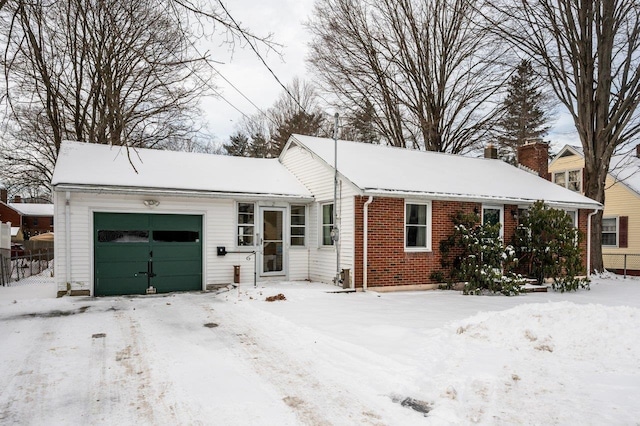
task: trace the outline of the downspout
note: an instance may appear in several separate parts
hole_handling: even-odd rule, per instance
[[[368,207],[373,201],[373,196],[369,196],[368,200],[364,203],[363,212],[363,292],[367,290],[367,275],[368,253]],[[355,282],[354,285],[355,288]]]
[[[71,251],[70,244],[71,246],[70,217],[70,192],[66,190],[65,195],[65,280],[67,289],[70,293],[71,287]]]
[[[591,222],[592,216],[596,214],[600,210],[596,208],[593,212],[588,215],[587,224],[587,277],[590,277],[591,273]]]

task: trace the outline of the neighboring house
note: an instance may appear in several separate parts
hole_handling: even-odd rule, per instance
[[[441,269],[439,243],[454,231],[450,216],[458,211],[477,212],[485,222],[501,222],[503,238],[509,242],[517,225],[519,211],[540,199],[573,213],[580,229],[586,233],[588,213],[602,207],[594,201],[498,160],[417,151],[346,141],[338,141],[337,206],[334,206],[334,142],[330,139],[293,135],[278,159],[258,159],[139,149],[128,154],[124,148],[73,142],[63,142],[53,178],[56,227],[55,264],[59,293],[102,295],[144,293],[149,284],[159,291],[198,290],[231,282],[238,267],[242,284],[254,280],[254,260],[258,279],[333,281],[339,271],[348,270],[352,288],[434,288],[431,272]],[[339,234],[338,245],[332,243],[334,207]]]
[[[45,204],[41,203],[23,203],[19,196],[15,198],[13,203],[7,202],[7,191],[4,189],[0,189],[0,221],[5,222],[10,222],[12,225],[12,241],[19,241],[24,239],[28,239],[32,236],[48,232],[53,232],[54,228],[54,205],[50,203]]]
[[[633,254],[639,256],[633,257],[627,265],[627,273],[636,275],[640,275],[640,145],[635,149],[635,155],[614,155],[611,160],[610,169],[606,179],[602,242],[603,259],[605,268],[612,271],[621,272],[624,267],[624,254]],[[567,145],[563,147],[550,163],[549,168],[553,182],[578,193],[584,194],[584,157],[582,148]]]

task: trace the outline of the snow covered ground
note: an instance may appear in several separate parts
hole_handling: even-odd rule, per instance
[[[623,425],[640,423],[640,280],[609,277],[594,279],[592,290],[569,294],[535,293],[510,298],[501,296],[465,296],[453,291],[393,293],[334,293],[335,287],[316,283],[261,283],[257,289],[247,285],[224,293],[192,293],[140,297],[56,298],[52,282],[23,280],[17,287],[0,287],[0,424],[127,424],[306,425],[564,424]],[[287,299],[268,303],[264,298],[282,293]]]

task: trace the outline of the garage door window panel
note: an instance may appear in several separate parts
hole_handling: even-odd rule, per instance
[[[199,242],[199,233],[195,231],[173,231],[161,230],[155,231],[154,229],[153,234],[153,242],[188,243],[195,243]]]
[[[103,243],[147,243],[149,240],[149,231],[143,230],[131,230],[127,231],[109,230],[98,230],[98,242]]]

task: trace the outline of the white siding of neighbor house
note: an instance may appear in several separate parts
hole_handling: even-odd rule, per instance
[[[217,246],[225,246],[228,251],[235,251],[236,204],[232,199],[156,196],[123,195],[71,192],[70,204],[71,270],[71,290],[89,290],[93,295],[93,212],[112,212],[154,214],[185,214],[202,215],[203,237],[203,289],[209,284],[233,283],[233,265],[241,265],[241,285],[251,285],[253,281],[254,262],[253,257],[247,259],[248,253],[229,253],[225,256],[217,256]],[[61,191],[54,192],[56,233],[55,246],[55,261],[56,281],[59,291],[67,291],[65,256],[65,193]],[[308,279],[307,267],[308,263],[307,250],[290,250],[289,267],[289,279],[294,280]],[[143,205],[144,199],[154,199],[160,202],[159,206],[151,209]],[[264,205],[289,205],[281,202],[268,202]],[[287,227],[289,222],[288,217],[285,221]]]
[[[309,221],[307,246],[309,251],[309,276],[311,280],[330,283],[336,275],[336,252],[334,247],[322,247],[319,235],[321,223],[321,214],[320,205],[327,203],[332,203],[334,194],[334,178],[333,169],[324,164],[304,149],[296,146],[291,146],[281,158],[282,163],[304,184],[315,197],[315,202],[310,205],[308,212]],[[353,185],[345,181],[340,181],[338,198],[338,224],[340,232],[340,269],[351,269],[351,278],[353,283],[354,259],[354,203],[357,192]]]

